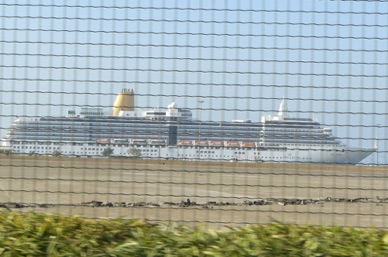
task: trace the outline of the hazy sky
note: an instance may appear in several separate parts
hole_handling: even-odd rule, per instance
[[[277,109],[282,97],[287,97],[289,109],[297,116],[315,118],[327,126],[333,127],[336,135],[345,138],[344,142],[354,146],[372,146],[374,137],[380,137],[380,160],[387,157],[388,141],[388,1],[256,1],[252,0],[230,1],[94,1],[0,1],[0,74],[1,80],[0,89],[1,135],[3,136],[16,115],[62,115],[76,106],[102,106],[109,110],[115,94],[123,88],[133,88],[137,94],[136,105],[140,108],[166,106],[174,100],[179,106],[193,109],[194,115],[198,117],[199,100],[203,100],[201,118],[212,120],[250,119],[256,121]]]

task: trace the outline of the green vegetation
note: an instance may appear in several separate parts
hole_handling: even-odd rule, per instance
[[[86,219],[78,216],[68,217],[57,215],[29,213],[3,212],[0,216],[0,256],[221,256],[349,256],[388,256],[388,232],[383,230],[317,226],[287,225],[280,223],[231,228],[225,231],[217,231],[196,227],[179,226],[174,228],[157,225],[141,220],[126,220],[122,219],[102,220]]]
[[[57,157],[61,156],[62,154],[59,150],[55,150],[52,154],[52,156]]]
[[[132,156],[131,157],[137,158],[141,157],[141,152],[140,150],[135,148],[132,148],[128,150],[128,154]]]
[[[104,149],[102,153],[103,156],[108,157],[113,154],[114,150],[112,148],[108,147]]]

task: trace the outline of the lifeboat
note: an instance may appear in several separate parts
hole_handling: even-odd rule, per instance
[[[210,146],[217,147],[223,147],[224,146],[224,142],[222,141],[211,141],[210,144]]]
[[[166,141],[164,140],[150,140],[150,145],[165,145],[166,143]]]
[[[143,139],[133,139],[132,142],[133,145],[147,145],[147,140]]]
[[[193,144],[191,140],[179,140],[178,143],[178,145],[183,146],[192,146]]]
[[[209,142],[207,141],[195,141],[194,144],[196,146],[208,146],[209,144]]]
[[[96,142],[99,143],[110,143],[110,139],[108,138],[97,138]]]
[[[111,139],[111,141],[110,139],[111,143],[116,144],[128,144],[128,139]]]
[[[247,148],[254,148],[255,147],[255,143],[253,142],[242,142],[241,146]]]
[[[226,147],[240,147],[240,142],[236,141],[227,141],[226,143]]]

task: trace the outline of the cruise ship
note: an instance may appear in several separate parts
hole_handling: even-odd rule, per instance
[[[116,97],[111,114],[106,114],[103,108],[97,107],[83,107],[78,114],[75,110],[69,110],[67,115],[58,117],[16,118],[5,137],[1,141],[1,147],[8,147],[13,154],[44,155],[79,157],[110,157],[133,158],[162,159],[177,159],[203,161],[216,161],[318,163],[341,164],[357,164],[378,149],[374,148],[352,148],[341,143],[332,133],[332,129],[323,126],[318,122],[309,118],[296,118],[290,117],[285,98],[281,101],[278,113],[273,115],[263,116],[260,121],[243,120],[221,121],[203,121],[193,119],[190,109],[178,108],[177,103],[172,103],[166,108],[158,108],[147,110],[138,110],[135,106],[135,95],[132,89],[123,89]]]

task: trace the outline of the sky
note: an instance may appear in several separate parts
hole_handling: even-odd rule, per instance
[[[194,116],[207,120],[250,119],[258,122],[261,116],[276,112],[282,98],[286,98],[292,114],[299,117],[312,117],[328,127],[348,145],[371,147],[375,138],[379,138],[379,162],[388,162],[388,1],[256,1],[252,0],[228,1],[177,0],[173,1],[48,1],[28,0],[8,1],[0,0],[0,105],[1,125],[0,135],[4,137],[15,116],[48,116],[65,115],[67,110],[88,106],[102,106],[109,112],[115,96],[123,88],[133,89],[136,94],[136,104],[138,108],[164,107],[174,101],[178,106],[192,109]],[[371,157],[370,162],[376,162],[376,155]]]

